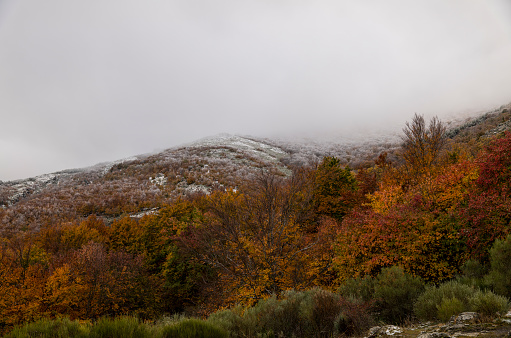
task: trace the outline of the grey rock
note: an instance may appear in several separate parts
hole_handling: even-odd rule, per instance
[[[403,329],[397,326],[391,325],[386,325],[384,326],[380,326],[374,327],[369,330],[367,338],[385,337],[394,336],[401,334],[403,331]]]
[[[416,338],[450,338],[451,336],[446,333],[442,332],[431,332],[429,333],[422,333]]]
[[[464,324],[473,323],[477,321],[480,317],[479,313],[473,312],[463,312],[456,316],[452,316],[448,323],[447,322],[448,325],[459,324]]]
[[[377,334],[381,328],[381,326],[377,326],[370,328],[368,332],[366,337],[369,338],[378,336],[377,335]]]

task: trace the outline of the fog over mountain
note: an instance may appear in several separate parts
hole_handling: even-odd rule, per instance
[[[80,167],[173,146],[223,132],[268,137],[361,135],[400,129],[416,112],[442,118],[464,113],[475,113],[511,102],[511,3],[507,0],[332,1],[278,0],[274,1],[194,0],[157,1],[111,0],[69,1],[65,0],[27,1],[0,0],[0,180],[11,180],[69,168]]]

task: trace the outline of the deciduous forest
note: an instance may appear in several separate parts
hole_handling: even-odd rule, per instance
[[[511,288],[508,277],[511,215],[511,132],[498,130],[494,134],[476,130],[474,125],[458,130],[449,129],[439,120],[416,115],[404,125],[399,146],[355,165],[335,156],[325,156],[315,162],[269,166],[253,158],[239,156],[208,162],[198,155],[174,159],[173,165],[159,163],[155,157],[114,166],[102,176],[80,176],[61,186],[56,185],[8,204],[9,188],[0,191],[3,206],[0,210],[0,332],[7,333],[15,327],[40,320],[68,318],[90,323],[121,316],[130,316],[147,323],[177,314],[200,318],[234,336],[255,336],[259,333],[306,336],[313,332],[322,337],[338,334],[358,334],[376,322],[395,323],[413,319],[440,319],[484,296],[505,305],[488,309],[488,316],[506,307]],[[442,298],[430,310],[413,306],[417,299],[448,285],[473,290],[474,296]],[[290,314],[285,320],[292,328],[268,324],[278,311],[293,313],[293,304],[307,304],[313,329],[292,322]],[[260,333],[242,327],[249,317],[258,322]],[[248,168],[233,171],[222,164],[237,161]],[[509,111],[492,118],[499,124],[509,120]],[[194,185],[208,188],[183,191],[180,187]],[[159,185],[154,181],[161,174]]]

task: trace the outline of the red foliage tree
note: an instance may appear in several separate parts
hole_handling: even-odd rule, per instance
[[[466,226],[464,232],[468,242],[470,256],[476,258],[487,260],[488,256],[488,250],[497,238],[502,239],[510,233],[511,217],[511,132],[506,132],[503,137],[493,140],[479,157],[477,161],[479,169],[479,177],[474,188],[471,192],[467,206],[460,211],[465,219]]]

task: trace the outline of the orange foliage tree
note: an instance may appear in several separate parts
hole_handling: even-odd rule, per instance
[[[287,180],[265,172],[253,180],[243,193],[237,192],[214,193],[208,199],[208,211],[205,221],[190,229],[181,239],[181,244],[201,262],[208,264],[216,269],[225,298],[223,303],[238,302],[254,303],[257,299],[279,294],[285,289],[304,289],[320,284],[329,268],[331,260],[331,245],[336,225],[335,221],[323,221],[315,233],[308,233],[303,225],[310,216],[312,194],[309,174],[300,171]]]
[[[33,239],[32,235],[25,233],[20,233],[10,238],[1,238],[0,247],[0,330],[4,330],[18,324],[28,321],[32,321],[41,318],[44,314],[44,310],[41,306],[40,300],[44,295],[44,282],[47,276],[48,257],[44,251]]]
[[[104,244],[91,242],[69,253],[65,261],[52,268],[51,274],[44,283],[44,296],[41,300],[41,305],[48,315],[53,316],[64,314],[73,318],[89,319],[107,315],[112,316],[138,313],[143,316],[150,314],[153,308],[154,300],[152,296],[154,290],[143,266],[141,257],[118,251],[107,251]]]
[[[437,282],[453,277],[465,257],[465,240],[461,237],[462,219],[457,210],[466,203],[472,184],[477,178],[477,166],[473,161],[465,160],[436,170],[436,175],[431,174],[428,181],[421,180],[404,191],[399,184],[399,180],[385,179],[381,181],[379,190],[369,196],[369,209],[359,210],[345,218],[337,238],[335,265],[338,269],[341,280],[355,276],[376,274],[385,266],[400,265],[408,272],[420,276],[429,281]]]

